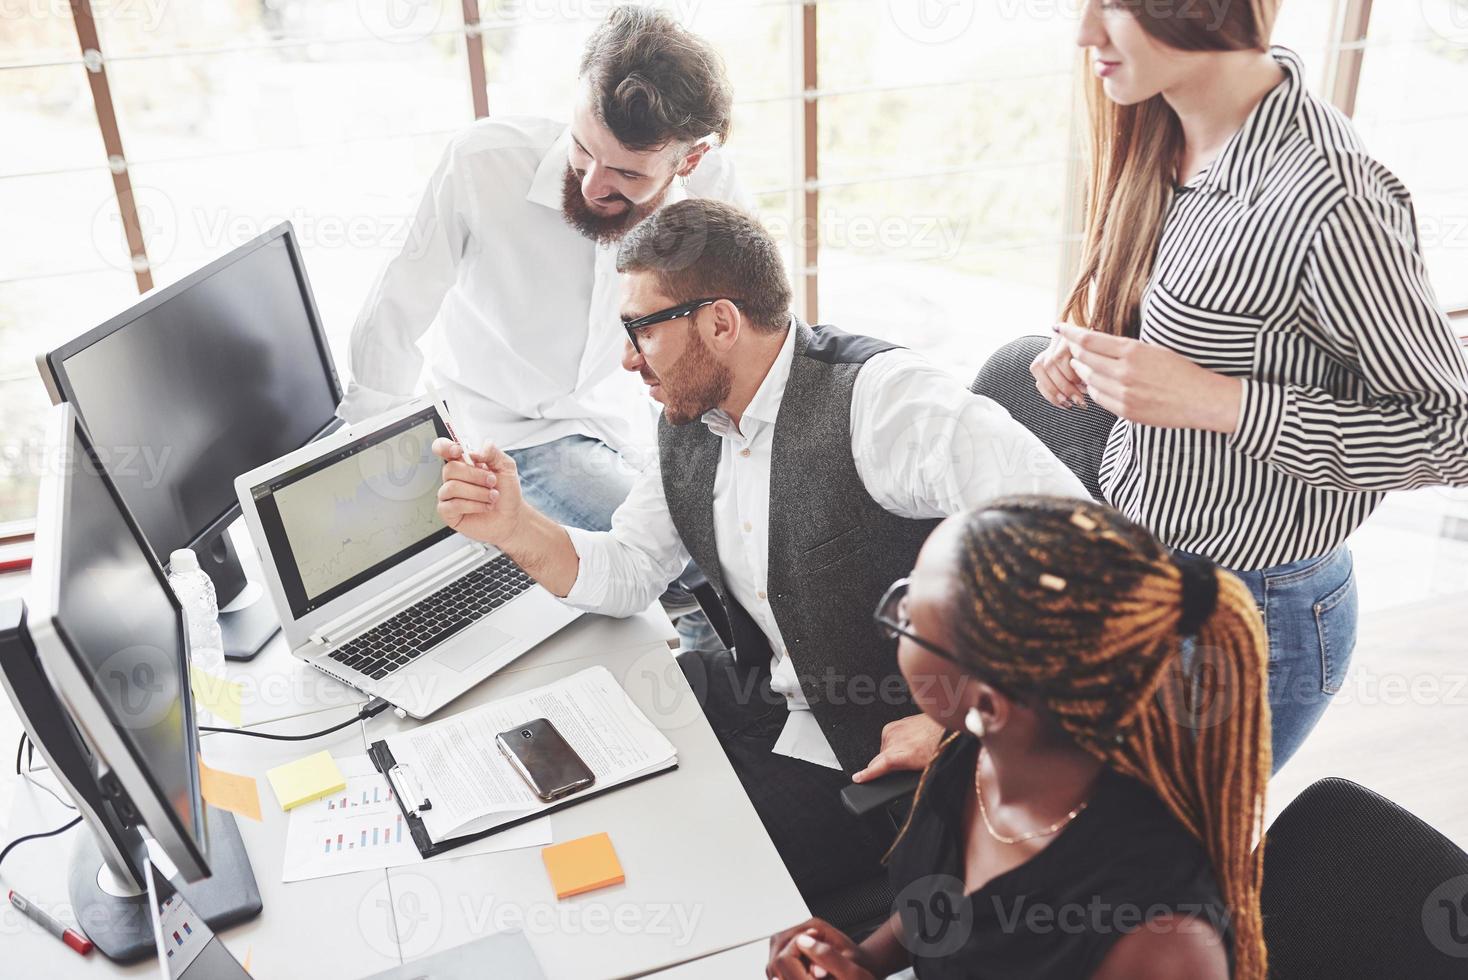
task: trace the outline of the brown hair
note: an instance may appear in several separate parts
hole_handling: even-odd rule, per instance
[[[671,142],[691,143],[713,135],[723,144],[731,129],[732,89],[721,58],[708,43],[682,27],[667,14],[647,6],[629,5],[616,7],[588,39],[579,72],[593,87],[593,106],[599,118],[625,147],[639,151],[659,148]]]
[[[706,297],[738,300],[743,313],[759,330],[772,331],[784,328],[789,321],[792,294],[779,248],[757,219],[733,205],[708,199],[688,199],[660,208],[625,236],[617,253],[617,270],[623,273],[649,271],[657,275],[660,291],[679,304]]]
[[[962,518],[952,621],[955,652],[986,680],[1045,709],[1072,741],[1110,767],[1147,785],[1206,849],[1234,924],[1237,978],[1263,980],[1266,964],[1260,908],[1265,791],[1271,765],[1267,680],[1267,638],[1251,593],[1237,577],[1217,569],[1217,602],[1197,629],[1195,651],[1185,672],[1181,658],[1184,571],[1153,535],[1107,506],[1056,497],[1003,498]],[[1200,718],[1195,697],[1204,685],[1221,695]]]
[[[1111,334],[1136,337],[1140,330],[1140,303],[1151,274],[1184,144],[1180,119],[1160,94],[1133,106],[1122,106],[1108,99],[1100,79],[1083,67],[1084,88],[1091,124],[1087,216],[1083,256],[1078,277],[1061,312],[1060,319]],[[1147,34],[1171,48],[1188,51],[1266,50],[1281,0],[1227,0],[1216,23],[1185,15],[1168,3],[1160,10],[1154,0],[1123,0]]]

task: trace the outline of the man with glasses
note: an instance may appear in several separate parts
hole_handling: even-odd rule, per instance
[[[689,196],[740,199],[729,159],[718,151],[731,130],[732,88],[714,49],[661,12],[643,6],[616,7],[586,44],[571,122],[499,116],[479,121],[453,139],[433,175],[400,253],[389,262],[370,294],[351,335],[351,381],[338,413],[351,422],[385,411],[413,397],[426,362],[419,343],[430,335],[429,383],[443,391],[463,430],[494,439],[520,466],[524,491],[539,509],[576,528],[605,529],[653,447],[655,414],[633,381],[616,368],[623,335],[617,321],[615,243],[659,206]],[[707,645],[711,635],[680,623],[686,646]],[[675,590],[664,602],[689,601]]]
[[[466,459],[461,447],[441,439],[434,448],[446,461],[439,513],[457,531],[500,547],[546,588],[582,609],[618,616],[637,612],[691,556],[708,577],[730,628],[734,651],[684,653],[678,660],[792,876],[808,901],[878,873],[885,844],[840,806],[839,792],[878,749],[884,724],[914,714],[890,641],[877,633],[870,616],[885,587],[912,567],[922,541],[942,517],[1012,492],[1086,496],[1081,484],[1038,440],[993,402],[969,393],[955,377],[888,343],[796,320],[779,248],[752,216],[718,201],[690,200],[664,207],[627,236],[618,250],[627,341],[623,365],[639,374],[662,409],[658,462],[644,472],[604,533],[562,527],[524,502],[514,461],[492,445]]]

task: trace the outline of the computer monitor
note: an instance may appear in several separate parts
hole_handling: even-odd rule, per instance
[[[57,699],[86,744],[90,773],[72,768],[67,777],[72,786],[92,779],[109,808],[102,855],[80,848],[71,869],[71,897],[81,926],[105,954],[126,960],[152,944],[147,916],[125,906],[146,893],[145,861],[136,850],[136,832],[144,828],[188,882],[208,880],[208,886],[191,894],[196,907],[218,927],[245,919],[259,912],[259,892],[231,816],[206,807],[201,793],[198,736],[189,677],[188,645],[182,610],[70,405],[53,408],[38,514],[26,633]],[[45,751],[58,735],[43,729],[33,732]],[[117,867],[116,842],[131,852]]]
[[[290,452],[335,427],[342,391],[290,223],[283,223],[170,286],[154,291],[133,307],[38,359],[53,400],[71,402],[83,421],[156,560],[166,566],[174,549],[192,547],[217,587],[226,655],[237,660],[252,657],[279,626],[260,586],[250,585],[229,538],[228,527],[240,514],[232,483],[236,476]]]

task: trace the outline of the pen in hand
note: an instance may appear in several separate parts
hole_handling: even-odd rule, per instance
[[[461,438],[450,421],[446,417],[444,421],[450,436],[459,446],[463,455],[463,461],[476,468],[484,468],[483,462],[478,460],[470,448],[470,444]]]

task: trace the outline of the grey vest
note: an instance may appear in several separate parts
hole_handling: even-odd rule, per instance
[[[874,608],[888,586],[911,571],[918,551],[938,520],[909,520],[890,514],[867,493],[852,457],[850,413],[854,382],[865,361],[895,345],[822,326],[811,329],[796,319],[793,363],[773,435],[770,484],[768,600],[816,719],[846,773],[864,768],[878,750],[883,725],[913,713],[909,693],[896,665],[895,643],[880,638],[873,623]],[[737,661],[752,677],[768,669],[771,653],[763,632],[724,587],[714,528],[713,493],[722,440],[699,421],[675,427],[664,420],[659,423],[659,446],[663,483],[671,515],[680,537],[722,601],[732,631]]]

